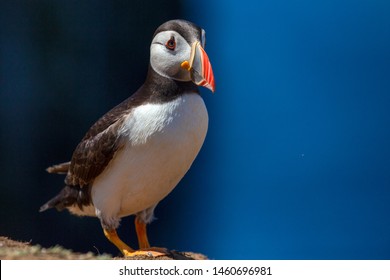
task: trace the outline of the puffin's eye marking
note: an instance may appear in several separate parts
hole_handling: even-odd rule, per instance
[[[170,36],[172,37],[167,41],[165,45],[167,49],[171,50],[175,50],[176,46],[176,42],[174,36]]]

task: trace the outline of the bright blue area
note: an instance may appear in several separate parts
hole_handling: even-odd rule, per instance
[[[204,252],[217,259],[390,259],[390,6],[388,1],[245,1],[186,1],[185,10],[189,18],[204,27],[207,33],[207,50],[214,69],[217,90],[214,95],[202,90],[210,115],[210,128],[204,148],[190,175],[195,178],[197,198],[191,203],[197,218],[187,223],[195,229],[185,239],[195,240],[196,250]]]

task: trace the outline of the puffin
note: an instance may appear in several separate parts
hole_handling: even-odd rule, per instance
[[[74,215],[97,217],[100,221],[104,234],[108,240],[114,244],[125,257],[144,255],[156,257],[167,254],[167,249],[150,246],[147,235],[147,225],[154,219],[154,211],[158,203],[172,191],[188,171],[203,145],[208,128],[208,113],[198,87],[202,86],[214,92],[215,88],[214,76],[210,61],[205,51],[205,31],[197,25],[185,20],[170,20],[158,27],[154,33],[150,48],[150,61],[145,82],[135,93],[105,114],[92,125],[75,149],[70,161],[48,167],[48,173],[66,174],[63,187],[58,194],[40,207],[40,213],[53,207],[60,211],[66,209]],[[137,251],[121,240],[117,233],[121,218],[131,215],[135,216],[135,226],[139,247]]]

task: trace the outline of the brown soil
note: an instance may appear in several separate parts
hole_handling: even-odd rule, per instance
[[[30,260],[72,260],[95,260],[99,259],[103,260],[120,259],[147,260],[151,260],[155,259],[162,260],[171,260],[175,259],[180,260],[204,260],[208,258],[201,254],[189,252],[184,252],[170,251],[168,255],[154,258],[143,255],[129,258],[114,258],[110,255],[106,254],[97,255],[91,252],[85,253],[79,253],[66,249],[65,249],[58,245],[50,248],[43,248],[39,245],[32,245],[28,242],[15,241],[6,237],[0,236],[0,260],[15,260],[19,259]]]

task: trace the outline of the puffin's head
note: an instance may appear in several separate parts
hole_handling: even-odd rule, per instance
[[[191,81],[198,85],[203,86],[214,92],[215,88],[214,77],[211,65],[208,56],[204,50],[205,42],[205,31],[196,25],[190,22],[182,20],[171,20],[161,25],[155,32],[151,46],[151,52],[150,63],[153,70],[162,76],[179,81]]]

